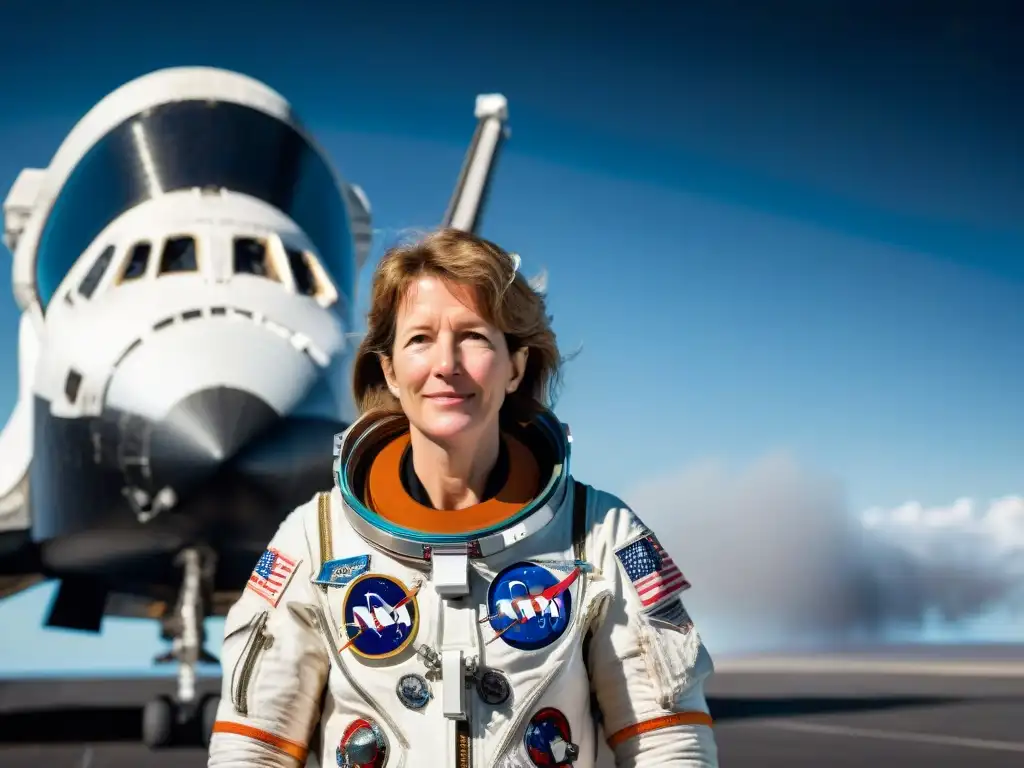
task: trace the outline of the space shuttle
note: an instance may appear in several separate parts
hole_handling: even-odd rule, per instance
[[[214,660],[204,649],[203,619],[224,614],[245,586],[255,562],[287,513],[331,485],[332,439],[356,417],[350,389],[356,280],[372,245],[370,205],[362,188],[340,177],[285,98],[259,81],[231,71],[199,67],[163,69],[129,82],[102,99],[71,130],[45,169],[23,169],[4,201],[4,241],[13,256],[12,283],[20,315],[17,403],[0,437],[0,599],[52,578],[60,583],[46,625],[97,632],[105,615],[158,620],[172,650],[156,660],[178,664],[177,697],[154,700],[143,712],[144,739],[151,747],[170,743],[185,724],[197,722],[208,735],[217,699],[196,699],[195,665]],[[500,148],[508,135],[506,99],[498,93],[477,96],[475,133],[441,224],[472,231],[479,227]]]

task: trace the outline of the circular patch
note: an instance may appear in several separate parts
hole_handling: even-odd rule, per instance
[[[578,574],[572,573],[561,579],[542,566],[530,563],[518,563],[507,568],[496,576],[488,590],[488,620],[491,628],[505,643],[518,650],[534,650],[545,647],[559,639],[569,624],[572,605],[570,586]]]
[[[428,681],[423,677],[417,674],[406,674],[400,678],[396,687],[396,693],[403,705],[410,709],[416,710],[424,708],[431,697],[431,693]]]
[[[387,762],[389,750],[387,739],[381,728],[374,722],[364,719],[356,719],[345,729],[336,750],[336,760],[339,768],[383,768]]]
[[[477,679],[477,691],[483,701],[490,706],[498,706],[506,702],[511,694],[511,686],[506,676],[497,670],[487,669]]]
[[[529,757],[535,766],[546,768],[569,766],[579,755],[579,747],[572,742],[570,725],[565,715],[557,709],[549,707],[539,710],[531,719],[527,726],[524,737],[524,743]]]
[[[344,631],[348,638],[347,646],[355,653],[367,658],[379,659],[391,657],[401,652],[411,644],[417,632],[419,619],[415,590],[411,593],[400,580],[390,576],[370,573],[362,575],[351,582],[345,597],[343,611],[345,624]]]

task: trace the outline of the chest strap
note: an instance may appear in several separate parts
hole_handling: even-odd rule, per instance
[[[333,558],[332,522],[330,513],[331,497],[329,492],[320,492],[318,496],[318,524],[320,559],[318,569]],[[328,587],[324,584],[320,584],[321,588],[326,592]]]
[[[587,516],[587,493],[585,485],[574,479],[572,534],[575,560],[586,561]]]

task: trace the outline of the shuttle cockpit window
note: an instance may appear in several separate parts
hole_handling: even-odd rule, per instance
[[[144,276],[147,270],[152,249],[151,243],[142,241],[137,243],[130,249],[121,278],[122,281],[126,281],[138,279]]]
[[[338,301],[339,294],[316,255],[308,250],[284,246],[288,266],[292,275],[296,293],[312,298],[323,307],[327,307]]]
[[[197,248],[195,239],[189,236],[179,236],[167,239],[162,250],[159,273],[164,274],[198,271]]]
[[[98,287],[103,277],[113,258],[115,251],[114,246],[110,245],[103,250],[93,263],[85,276],[79,284],[78,292],[85,298],[90,298]]]
[[[280,279],[274,266],[266,241],[261,239],[246,237],[235,238],[233,245],[233,268],[235,274],[247,274],[266,278],[280,282]]]
[[[286,248],[287,257],[294,280],[296,291],[302,295],[317,296],[317,282],[306,255],[303,251],[290,248]]]

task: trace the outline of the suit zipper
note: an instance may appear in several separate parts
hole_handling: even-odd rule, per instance
[[[233,672],[232,687],[232,702],[237,712],[243,716],[247,715],[248,706],[247,699],[248,689],[256,663],[261,653],[272,645],[274,639],[265,630],[269,615],[268,611],[263,611],[256,619],[247,641],[245,650]]]

